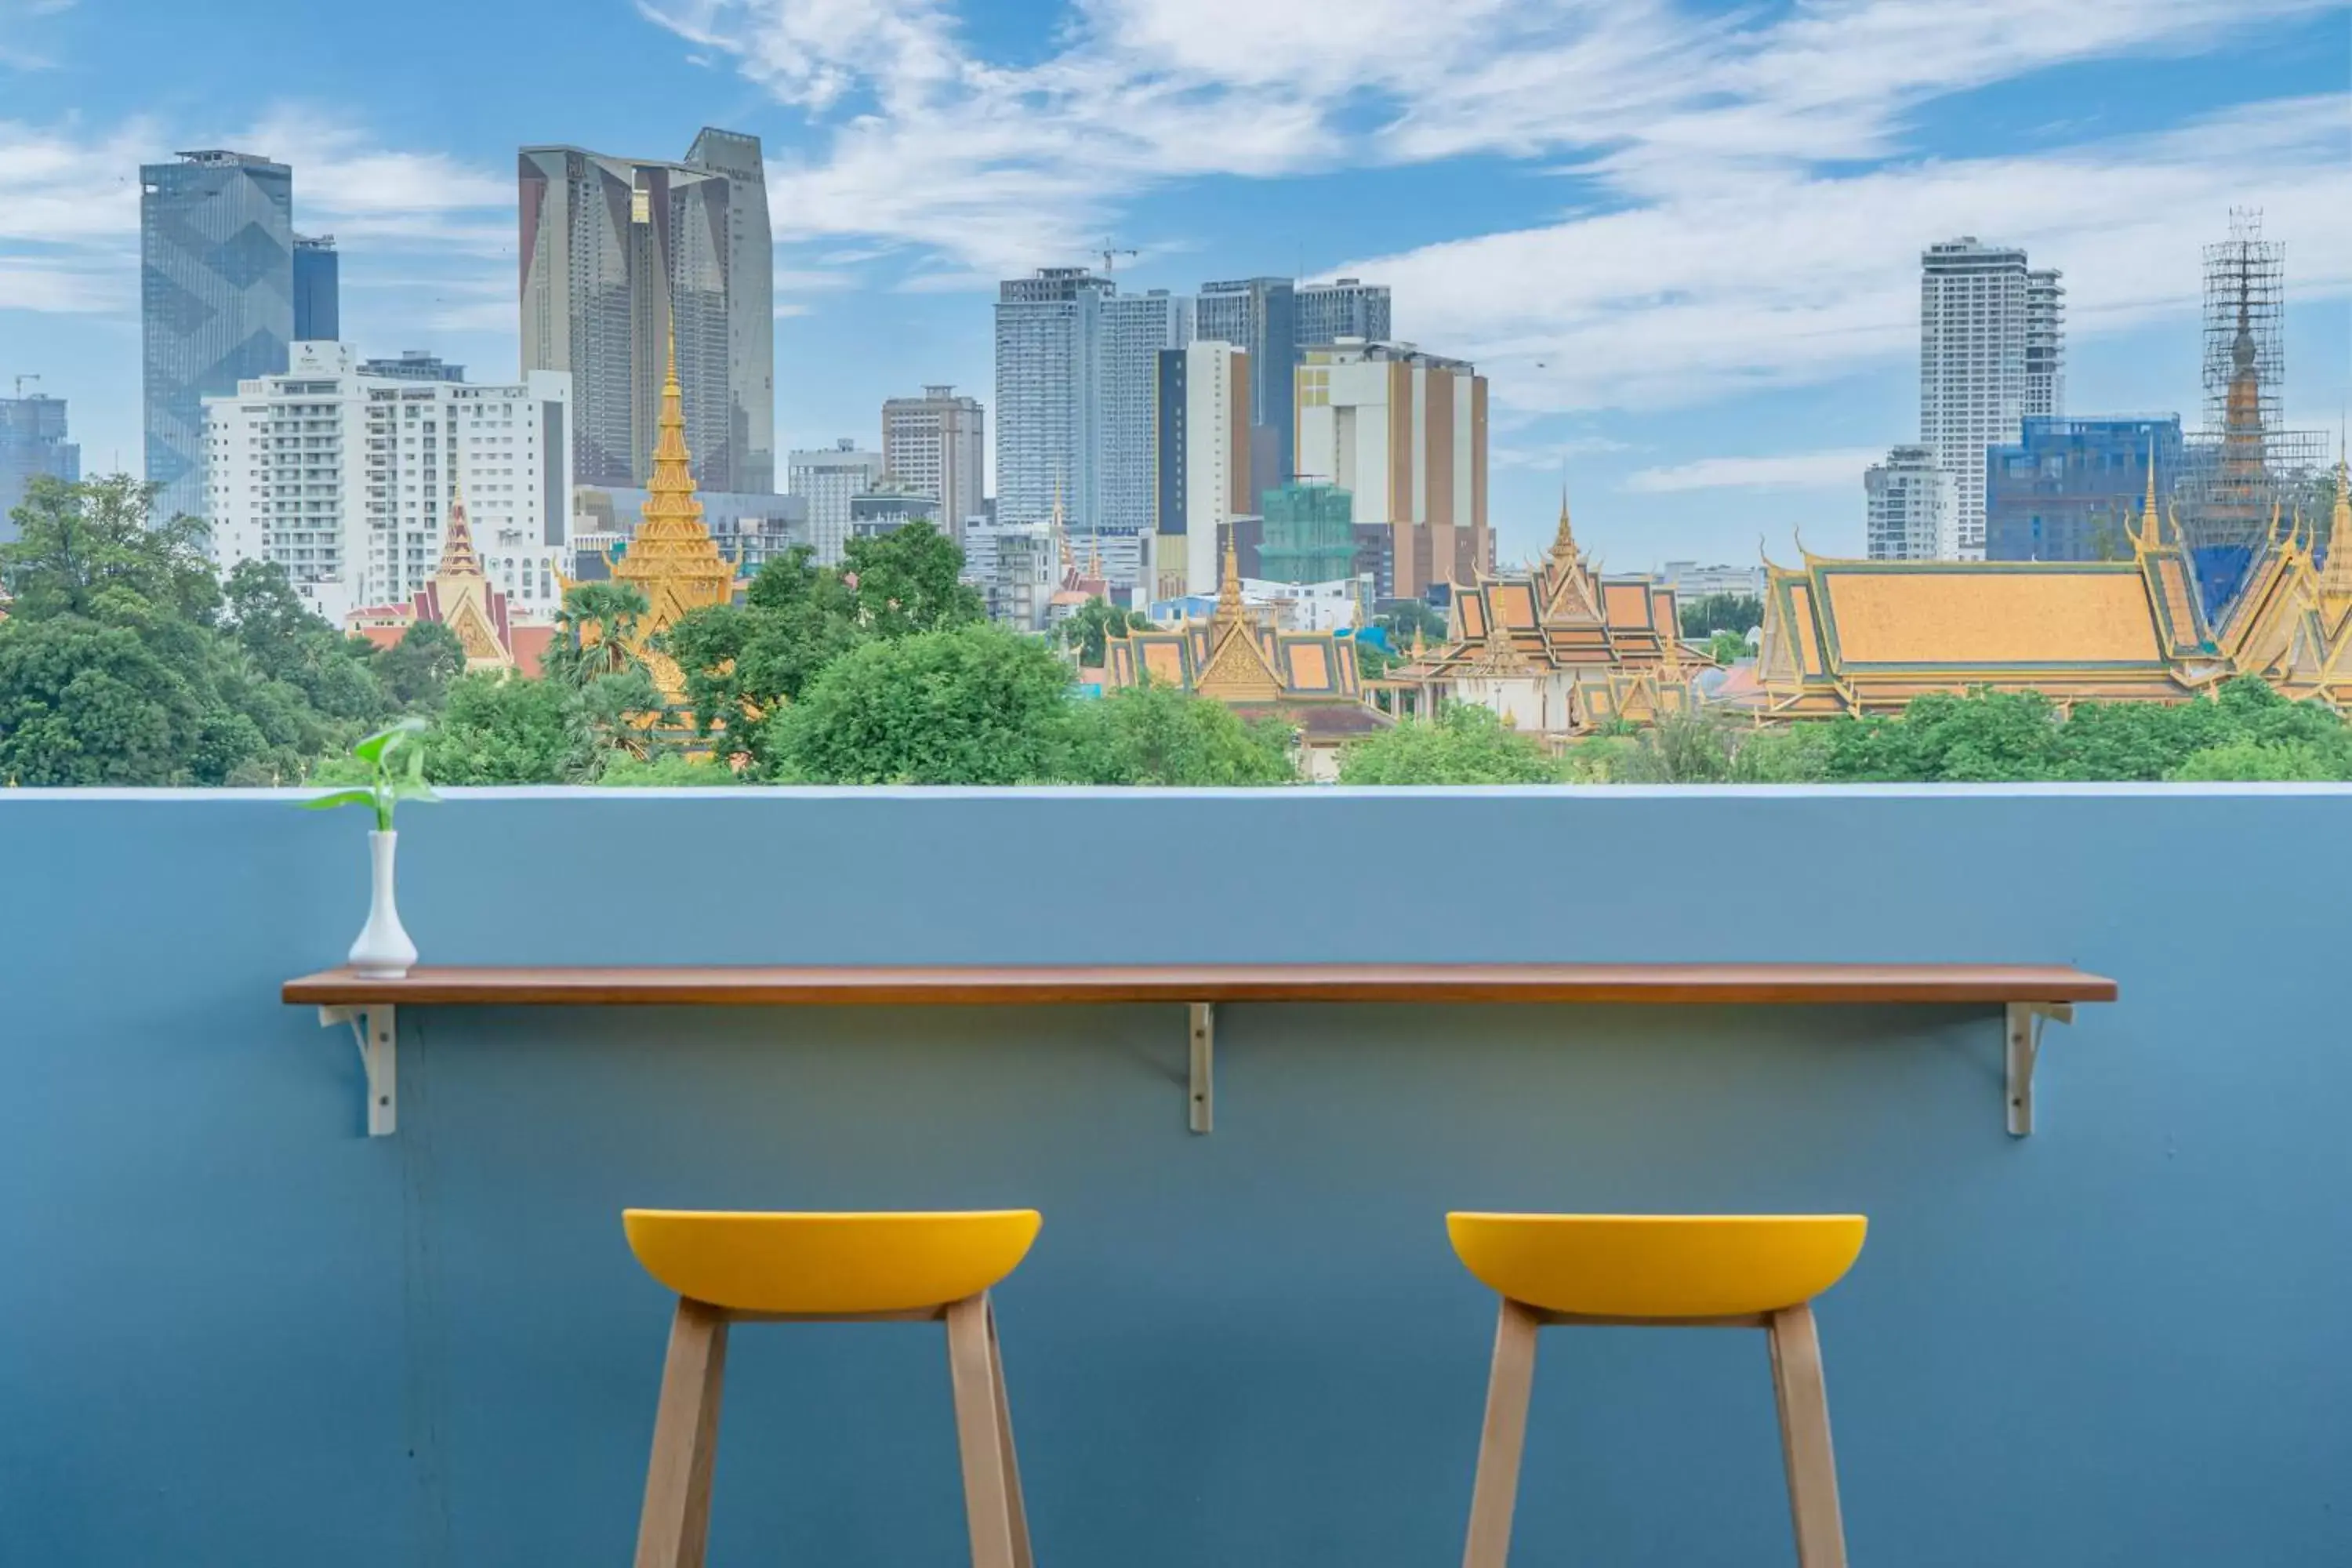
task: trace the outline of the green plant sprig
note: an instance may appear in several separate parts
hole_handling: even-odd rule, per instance
[[[359,741],[352,748],[352,757],[368,765],[373,774],[372,784],[338,791],[303,803],[308,809],[323,809],[364,805],[374,812],[377,832],[392,833],[396,805],[403,800],[431,802],[439,800],[424,777],[425,749],[422,736],[427,727],[422,719],[410,718]]]

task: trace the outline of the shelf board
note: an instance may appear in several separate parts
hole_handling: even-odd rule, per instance
[[[1222,964],[1016,966],[587,967],[421,966],[401,980],[362,979],[341,968],[286,982],[283,1000],[305,1005],[996,1005],[1125,1003],[1307,1002],[1710,1005],[2008,1004],[2114,1001],[2116,982],[2070,967],[1966,964],[1666,963],[1421,963],[1413,964]]]

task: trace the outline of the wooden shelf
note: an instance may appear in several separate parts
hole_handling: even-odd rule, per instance
[[[338,968],[285,982],[284,1002],[319,1006],[322,1022],[351,1026],[366,1068],[370,1134],[387,1135],[396,1125],[396,1010],[403,1005],[552,1006],[1028,1005],[1136,1003],[1184,1004],[1191,1013],[1189,1121],[1196,1133],[1213,1129],[1215,1006],[1225,1003],[1482,1004],[1715,1005],[1970,1005],[2005,1009],[2009,1131],[2021,1136],[2032,1131],[2032,1085],[2043,1023],[2071,1020],[2073,1005],[2116,1000],[2116,983],[2071,967],[1970,964],[1654,963],[1611,964],[1235,964],[1039,966],[568,967],[420,966],[400,979],[368,979]]]
[[[420,967],[399,980],[365,980],[336,968],[285,983],[282,999],[292,1004],[342,1005],[367,1003],[497,1005],[999,1005],[1163,1002],[1289,1002],[1702,1005],[2000,1004],[2112,1001],[2118,994],[2115,981],[2063,966],[1763,964],[1375,964],[908,967]]]

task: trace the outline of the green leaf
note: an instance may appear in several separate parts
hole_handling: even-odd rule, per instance
[[[352,755],[359,760],[371,763],[379,763],[387,746],[399,731],[390,729],[375,732],[356,742],[352,748]]]
[[[395,800],[413,800],[429,803],[437,803],[440,798],[428,784],[420,780],[403,780],[392,786],[392,797]]]
[[[373,791],[362,788],[352,788],[317,797],[299,803],[305,809],[324,809],[352,805],[374,805],[375,802]]]

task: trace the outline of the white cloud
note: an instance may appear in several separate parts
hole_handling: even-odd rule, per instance
[[[1669,467],[1643,468],[1626,477],[1621,488],[1632,492],[1654,493],[1727,489],[1851,489],[1858,486],[1864,468],[1885,458],[1883,451],[1868,447],[1757,457],[1711,457]]]
[[[2294,296],[2305,300],[2352,290],[2352,174],[2347,176],[2347,99],[2333,96],[2260,104],[2165,133],[2093,143],[2049,154],[1895,164],[1845,175],[1757,167],[1721,185],[1698,183],[1625,210],[1349,262],[1340,271],[1381,279],[1395,288],[1404,334],[1474,359],[1497,379],[1497,397],[1548,410],[1692,405],[1766,387],[1822,381],[1916,352],[1918,252],[1926,241],[1968,232],[2026,247],[2035,261],[2065,269],[2072,337],[2115,330],[2189,305],[2199,295],[2199,241],[2223,234],[2229,207],[2248,203],[2265,208],[2266,232],[2287,242]]]
[[[1477,154],[1569,157],[1622,199],[1740,190],[1758,168],[1784,171],[1897,152],[1909,110],[1928,99],[2058,64],[2134,52],[2195,50],[2225,28],[2337,4],[2321,0],[1813,0],[1769,21],[1748,12],[1706,17],[1676,0],[1083,0],[1042,60],[999,64],[972,48],[947,0],[637,0],[640,11],[701,50],[730,56],[744,74],[831,132],[821,156],[772,167],[776,205],[810,233],[888,237],[946,251],[952,268],[995,274],[1079,253],[1125,204],[1161,183],[1213,174],[1256,177]]]

